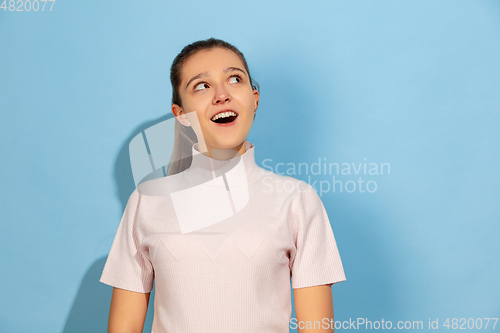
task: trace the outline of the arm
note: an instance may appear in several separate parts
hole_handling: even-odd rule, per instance
[[[147,312],[150,295],[150,293],[142,293],[134,292],[118,288],[113,288],[108,324],[108,333],[142,333]]]
[[[298,329],[299,333],[327,332],[332,333],[334,332],[333,320],[334,316],[333,311],[333,303],[331,289],[331,284],[322,285],[304,288],[293,289],[294,294],[295,310],[297,321],[300,325]],[[310,321],[312,329],[305,328]],[[314,322],[317,321],[316,328],[314,328]],[[323,321],[326,317],[329,321]]]

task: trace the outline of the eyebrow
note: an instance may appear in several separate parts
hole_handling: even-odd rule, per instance
[[[202,77],[207,76],[208,76],[209,72],[207,71],[206,71],[196,75],[189,80],[188,81],[185,87],[186,90],[191,83],[191,82]],[[225,73],[233,71],[239,71],[246,75],[247,77],[247,73],[243,70],[240,68],[231,66],[224,69],[223,72]]]

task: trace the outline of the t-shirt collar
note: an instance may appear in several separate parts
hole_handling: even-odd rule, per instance
[[[203,154],[199,150],[199,143],[194,143],[192,147],[192,161],[190,166],[184,174],[186,179],[191,183],[196,184],[200,184],[209,182],[211,186],[239,186],[249,184],[256,180],[259,167],[255,162],[255,145],[251,142],[245,141],[246,151],[242,154],[227,160],[220,160],[214,159]]]

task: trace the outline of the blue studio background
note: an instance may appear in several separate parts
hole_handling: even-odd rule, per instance
[[[423,321],[423,331],[430,331],[428,322],[437,320],[441,331],[446,319],[459,319],[500,318],[500,242],[499,177],[500,77],[500,1],[325,1],[317,2],[151,1],[146,3],[119,1],[57,1],[35,11],[17,5],[0,9],[0,179],[3,190],[0,195],[0,332],[105,332],[112,288],[98,281],[128,197],[134,186],[127,153],[129,140],[141,130],[163,120],[170,112],[171,91],[169,77],[170,63],[183,46],[196,40],[215,37],[234,43],[247,57],[251,72],[261,89],[260,107],[248,140],[256,144],[256,163],[316,185],[329,215],[348,280],[332,286],[336,320],[404,321]],[[285,165],[337,163],[341,169],[294,172]],[[150,333],[153,315],[152,296],[144,331]],[[467,331],[500,331],[500,322],[495,325],[480,328]]]

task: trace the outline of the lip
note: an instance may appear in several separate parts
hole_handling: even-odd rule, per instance
[[[239,118],[239,113],[234,110],[230,109],[227,109],[216,112],[210,118],[210,122],[214,124],[214,125],[226,127],[235,125]],[[211,121],[212,118],[216,115],[223,112],[227,112],[230,111],[234,112],[237,116],[235,120],[233,122],[229,123],[218,123]]]

